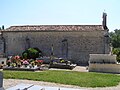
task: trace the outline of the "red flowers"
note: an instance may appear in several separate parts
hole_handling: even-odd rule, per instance
[[[13,58],[15,59],[20,59],[20,55],[19,57],[18,55]]]
[[[43,61],[44,60],[35,60],[36,65],[40,66],[41,64],[42,66]]]
[[[43,63],[43,60],[36,60],[36,62],[41,63]]]

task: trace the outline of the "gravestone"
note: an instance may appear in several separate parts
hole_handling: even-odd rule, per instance
[[[4,73],[0,72],[0,88],[4,87],[3,86],[3,74]]]
[[[87,90],[85,89],[80,89],[70,88],[60,87],[56,87],[50,86],[52,87],[48,86],[42,86],[30,84],[26,84],[23,83],[19,84],[15,86],[11,87],[5,90]]]

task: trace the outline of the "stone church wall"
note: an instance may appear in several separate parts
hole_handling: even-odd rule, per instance
[[[108,45],[105,40],[104,33],[105,35],[105,31],[90,31],[86,32],[84,31],[76,32],[62,31],[56,32],[58,31],[53,31],[47,32],[49,31],[44,32],[38,31],[34,31],[36,32],[3,32],[3,37],[5,38],[6,44],[6,56],[15,55],[21,55],[22,52],[26,49],[30,47],[36,47],[40,49],[46,56],[50,56],[51,54],[51,48],[53,44],[54,51],[54,55],[58,57],[63,57],[63,52],[66,53],[67,53],[67,58],[78,64],[88,64],[89,56],[89,54],[98,54],[109,53],[109,47],[105,47]],[[68,52],[64,51],[65,46],[64,48],[64,44],[65,45],[63,41],[65,40],[67,41],[67,45],[66,49],[67,51]]]
[[[1,34],[0,35],[0,57],[1,59],[4,55],[4,41]]]

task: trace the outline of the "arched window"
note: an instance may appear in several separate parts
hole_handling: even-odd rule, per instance
[[[30,40],[27,36],[25,40],[26,41],[25,48],[26,49],[30,48]]]
[[[62,41],[62,57],[64,58],[68,58],[68,41],[69,40],[65,39],[63,40]]]

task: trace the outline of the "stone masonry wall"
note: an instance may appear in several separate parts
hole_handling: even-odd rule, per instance
[[[50,31],[52,32],[43,32],[38,31],[34,32],[3,32],[3,35],[5,39],[6,43],[6,56],[15,55],[21,55],[22,52],[28,47],[26,39],[29,40],[29,47],[38,47],[46,56],[50,56],[51,54],[51,47],[53,43],[54,53],[54,55],[58,57],[62,57],[62,41],[66,39],[68,44],[68,58],[74,62],[78,64],[88,64],[89,56],[89,54],[103,54],[105,51],[105,44],[104,35],[105,31],[101,31],[85,32],[86,31],[82,32],[83,31],[77,32],[59,32],[55,31],[57,32]],[[105,53],[109,53],[109,50]],[[109,47],[107,48],[108,50],[109,48]]]

